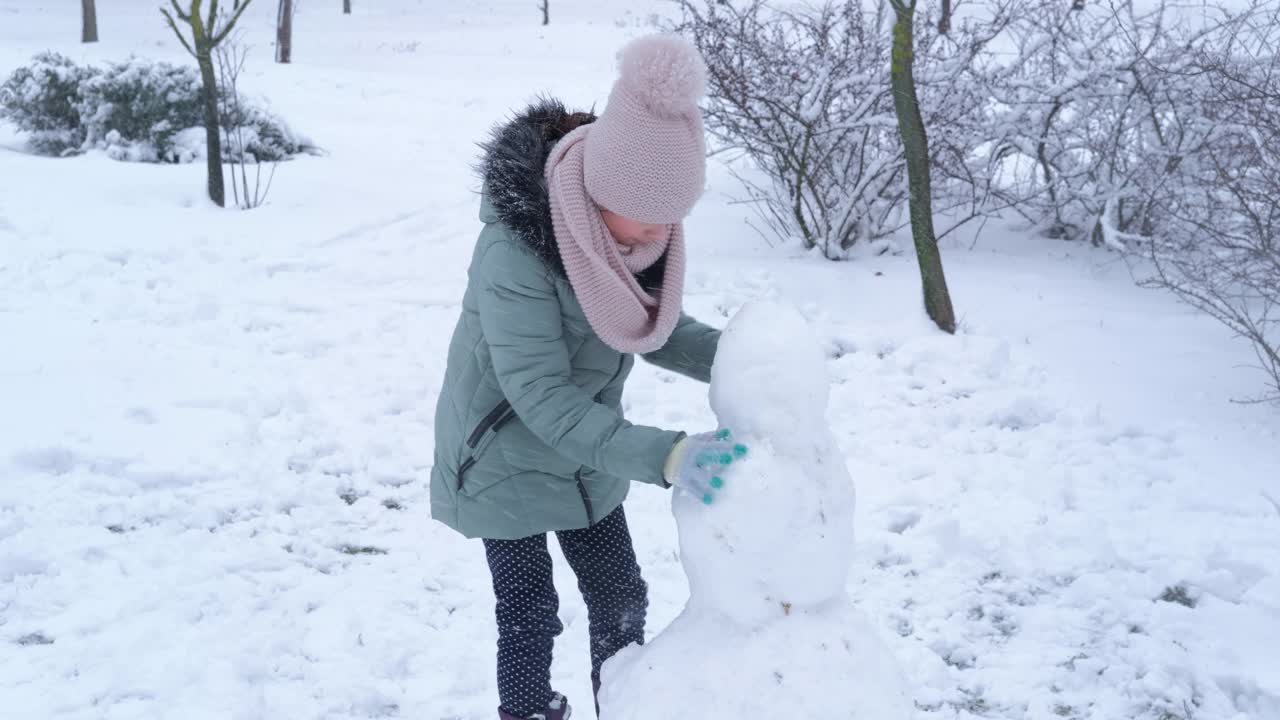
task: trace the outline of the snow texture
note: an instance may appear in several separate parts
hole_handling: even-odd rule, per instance
[[[894,657],[845,592],[854,540],[854,486],[827,422],[828,379],[820,344],[798,312],[782,303],[750,303],[740,309],[724,331],[712,374],[711,397],[719,422],[750,448],[747,458],[727,469],[725,490],[709,507],[691,493],[678,492],[672,500],[691,597],[683,613],[648,645],[629,647],[604,666],[601,717],[607,720],[684,717],[724,720],[755,716],[865,720],[906,720],[913,712],[906,683]]]
[[[601,698],[601,720],[647,720],[651,718],[704,718],[708,720],[738,720],[742,718],[810,718],[826,720],[899,720],[912,717],[913,708],[897,664],[864,615],[845,602],[826,607],[794,611],[791,615],[748,630],[718,613],[689,610],[682,614],[647,645],[627,647],[607,663]]]
[[[242,23],[250,54],[242,85],[324,143],[327,153],[280,165],[267,205],[249,212],[213,208],[204,196],[203,166],[115,163],[98,150],[59,160],[22,153],[25,136],[0,121],[0,714],[16,720],[367,720],[371,718],[494,720],[496,703],[494,602],[483,550],[429,518],[426,482],[432,455],[432,414],[477,232],[477,146],[492,125],[545,91],[576,107],[601,107],[615,78],[614,53],[672,7],[664,2],[556,0],[550,27],[525,0],[424,3],[355,1],[349,17],[335,3],[301,2],[293,64],[270,61],[276,4],[253,2]],[[837,263],[761,240],[745,223],[751,211],[724,199],[740,189],[719,157],[708,164],[708,192],[688,219],[687,311],[716,327],[761,298],[793,303],[821,342],[830,395],[826,420],[858,492],[847,594],[903,667],[919,720],[1272,720],[1280,716],[1280,420],[1274,408],[1230,402],[1257,391],[1249,347],[1165,294],[1136,288],[1114,253],[1017,234],[999,223],[945,239],[942,250],[962,329],[941,335],[922,314],[914,256],[886,254]],[[49,48],[98,65],[135,54],[176,63],[191,62],[148,2],[99,3],[100,43],[80,45],[76,4],[0,0],[0,76]],[[669,490],[636,485],[626,507],[651,598],[647,630],[656,639],[690,599]],[[715,426],[705,386],[638,362],[622,402],[630,421],[689,431]],[[553,681],[583,719],[591,716],[586,610],[552,541],[565,632],[558,641]],[[778,686],[767,665],[740,643],[740,656],[706,672],[748,675]],[[813,643],[798,612],[790,639]],[[824,676],[780,670],[784,684]],[[661,674],[675,684],[680,664]]]

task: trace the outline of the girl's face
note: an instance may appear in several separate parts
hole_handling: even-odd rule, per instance
[[[601,215],[610,233],[619,244],[626,246],[637,246],[666,239],[670,234],[671,226],[667,224],[659,224],[643,223],[617,214],[607,210],[601,209]]]

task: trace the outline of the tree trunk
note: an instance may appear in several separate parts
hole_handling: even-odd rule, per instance
[[[207,181],[209,198],[220,207],[225,207],[225,192],[223,176],[220,127],[218,107],[218,89],[211,49],[203,47],[196,56],[202,80],[202,94],[204,123],[206,131]]]
[[[900,0],[891,0],[896,16],[893,32],[891,80],[895,108],[907,166],[909,190],[909,210],[913,240],[917,253],[922,282],[925,308],[930,318],[945,332],[954,334],[956,327],[954,311],[947,287],[932,218],[930,163],[926,130],[920,112],[912,68],[913,58],[913,21],[915,0],[908,6]]]
[[[96,15],[96,7],[95,0],[82,0],[82,43],[91,43],[98,42],[98,33]]]
[[[543,20],[542,24],[545,26],[549,25],[549,0],[542,0],[541,4],[541,8],[543,16]]]
[[[159,10],[183,46],[198,62],[202,83],[201,97],[206,138],[207,172],[207,188],[210,199],[220,207],[225,207],[225,189],[223,175],[218,81],[214,65],[214,50],[226,39],[249,6],[251,0],[235,0],[232,12],[224,16],[217,13],[217,0],[211,1],[207,19],[201,15],[203,0],[189,0],[187,10],[183,11],[177,0],[171,0],[172,9],[162,6]],[[179,26],[179,20],[191,30],[189,39]]]
[[[351,0],[343,0],[343,14],[351,14]]]
[[[293,0],[279,0],[279,5],[277,25],[277,48],[276,61],[287,64],[291,62],[292,40],[292,25],[294,6]]]

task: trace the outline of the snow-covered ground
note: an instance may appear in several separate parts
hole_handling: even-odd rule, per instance
[[[493,718],[494,709],[492,594],[481,548],[429,519],[426,491],[435,397],[476,231],[475,144],[495,120],[542,91],[579,105],[602,104],[613,76],[612,51],[670,8],[665,2],[554,0],[548,29],[529,0],[457,1],[355,0],[355,15],[341,16],[338,2],[300,4],[293,66],[270,63],[274,3],[258,0],[245,22],[250,64],[242,83],[328,151],[280,166],[268,206],[248,213],[213,209],[203,197],[202,167],[123,164],[97,154],[59,160],[24,155],[12,127],[0,128],[0,718]],[[1280,413],[1272,407],[1232,403],[1258,387],[1247,347],[1163,294],[1134,288],[1116,255],[1024,236],[992,225],[947,247],[945,259],[963,332],[945,337],[923,320],[911,255],[834,264],[765,242],[747,226],[727,171],[711,166],[711,191],[690,220],[689,310],[720,326],[749,298],[781,297],[803,308],[829,349],[832,424],[858,488],[858,536],[850,592],[902,662],[922,718],[1276,719],[1280,710]],[[0,0],[0,75],[48,47],[88,61],[138,55],[187,62],[150,0],[100,4],[101,44],[82,48],[74,4]],[[688,598],[667,494],[637,486],[628,509],[652,597],[650,633],[665,627]],[[627,412],[636,421],[699,432],[714,423],[704,386],[640,365],[627,393]],[[555,684],[589,716],[585,612],[563,563],[557,568],[566,632],[558,646]]]

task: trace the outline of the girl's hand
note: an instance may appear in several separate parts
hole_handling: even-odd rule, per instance
[[[664,477],[667,482],[694,494],[706,504],[713,503],[715,493],[723,489],[727,467],[736,460],[742,460],[749,450],[746,445],[732,441],[728,427],[714,432],[701,433],[683,438],[674,446],[664,466]]]

